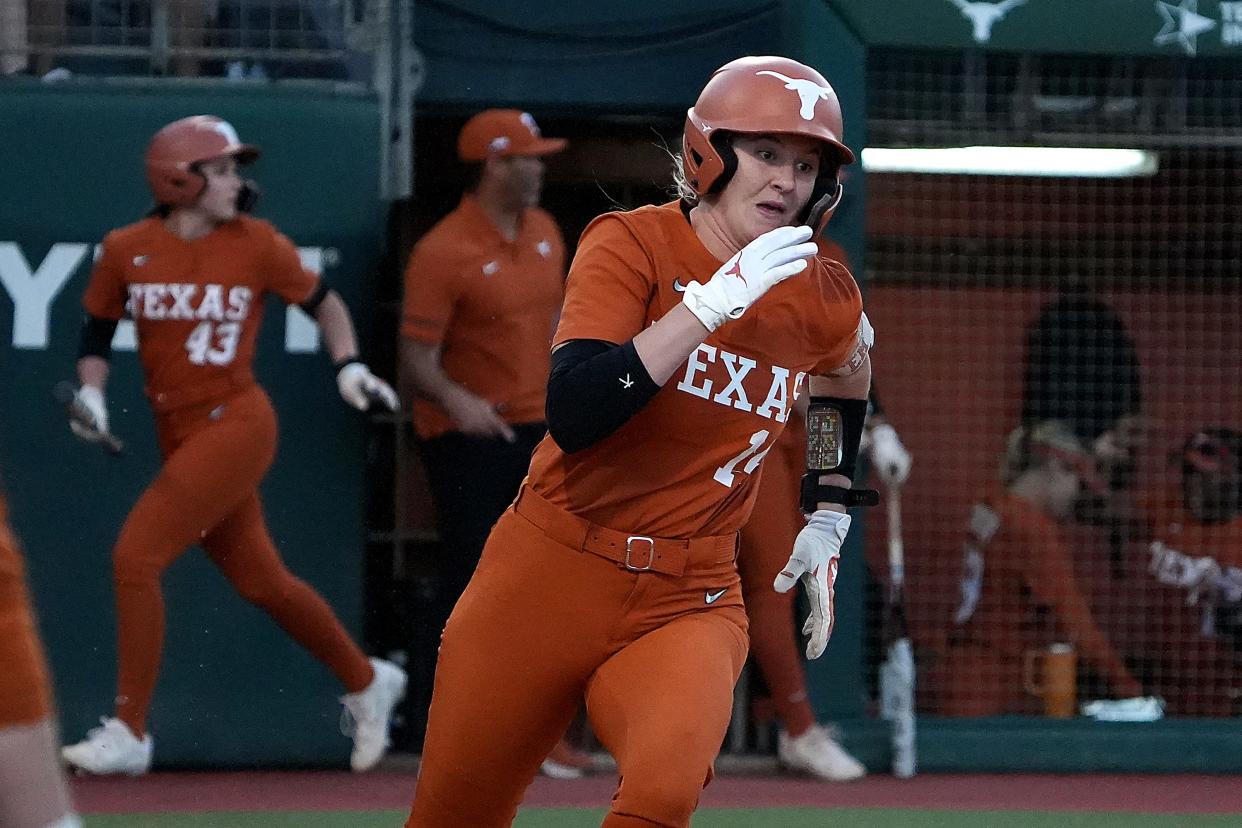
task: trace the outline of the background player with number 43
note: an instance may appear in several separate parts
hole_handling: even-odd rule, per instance
[[[212,116],[193,116],[168,124],[155,135],[146,152],[146,176],[157,205],[149,217],[107,235],[83,300],[86,313],[79,349],[79,402],[94,422],[70,422],[76,434],[91,441],[109,433],[105,397],[112,338],[119,320],[127,315],[136,325],[147,395],[154,411],[163,467],[130,512],[113,551],[113,569],[117,608],[119,666],[115,712],[81,742],[63,749],[65,762],[87,772],[143,774],[151,767],[153,744],[146,722],[163,647],[164,607],[160,575],[192,544],[198,543],[243,597],[268,613],[286,632],[332,670],[348,692],[341,700],[354,721],[352,768],[364,771],[378,762],[388,745],[388,718],[405,691],[405,672],[385,661],[366,658],[316,591],[287,570],[268,532],[257,489],[276,455],[277,422],[269,399],[254,379],[253,360],[265,293],[299,305],[317,321],[335,366],[339,394],[352,407],[366,411],[374,400],[395,411],[397,394],[360,361],[350,313],[339,295],[302,266],[293,243],[266,222],[245,215],[257,198],[257,187],[239,176],[238,167],[259,157],[259,148],[241,143],[231,124]]]

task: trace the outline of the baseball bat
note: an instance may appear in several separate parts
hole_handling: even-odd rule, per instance
[[[888,543],[890,584],[886,601],[885,624],[886,658],[880,669],[881,716],[891,723],[892,771],[897,778],[910,778],[916,774],[916,756],[914,702],[915,671],[912,646],[907,629],[904,608],[904,552],[902,534],[900,490],[898,485],[890,485],[887,492]]]
[[[77,395],[77,390],[71,382],[61,380],[53,389],[53,396],[57,402],[64,406],[70,420],[90,430],[94,430],[94,420],[90,412],[80,400]],[[108,432],[101,432],[99,442],[110,455],[118,456],[124,452],[124,444],[119,438]]]

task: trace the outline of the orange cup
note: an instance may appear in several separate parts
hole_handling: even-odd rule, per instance
[[[1043,650],[1028,650],[1025,655],[1023,674],[1024,687],[1028,693],[1042,699],[1045,715],[1054,718],[1072,718],[1075,714],[1077,703],[1077,656],[1072,644],[1056,643]]]

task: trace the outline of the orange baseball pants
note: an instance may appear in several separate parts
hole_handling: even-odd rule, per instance
[[[24,568],[16,541],[6,524],[3,507],[0,502],[0,728],[36,723],[49,718],[52,710],[49,675],[30,603],[24,575]]]
[[[528,511],[532,499],[546,512],[555,508],[525,489],[494,527],[474,576],[450,617],[443,635],[419,776],[408,826],[412,828],[491,828],[509,826],[541,762],[569,724],[584,696],[594,732],[618,762],[621,780],[603,824],[607,828],[687,826],[729,725],[733,688],[747,655],[747,627],[732,548],[690,562],[681,576],[631,571],[614,562],[556,539],[564,536]]]
[[[264,391],[254,386],[226,400],[178,409],[156,415],[164,466],[133,508],[115,545],[113,562],[118,616],[119,659],[117,716],[139,735],[145,732],[145,720],[157,678],[164,633],[164,604],[159,580],[165,569],[191,545],[198,542],[242,597],[265,611],[292,637],[335,673],[350,693],[366,688],[373,676],[369,660],[352,641],[323,598],[286,568],[267,531],[257,489],[275,455],[277,428],[275,415]]]
[[[801,416],[793,415],[785,431],[764,459],[762,475],[752,516],[741,532],[741,550],[738,561],[743,593],[750,626],[751,650],[769,688],[778,719],[789,734],[797,737],[811,727],[815,720],[808,697],[801,649],[793,617],[794,589],[781,595],[772,588],[773,581],[789,559],[797,532],[806,524],[799,507],[801,476],[805,469],[806,432]]]

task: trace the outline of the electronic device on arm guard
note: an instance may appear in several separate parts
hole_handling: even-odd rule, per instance
[[[819,503],[837,503],[846,507],[879,505],[878,491],[867,489],[854,489],[820,483],[821,476],[831,474],[841,475],[853,481],[868,404],[866,399],[849,399],[830,397],[812,397],[807,414],[807,441],[806,458],[808,472],[802,477],[800,504],[803,512],[809,514],[817,510]]]

